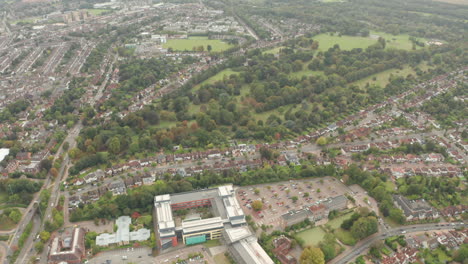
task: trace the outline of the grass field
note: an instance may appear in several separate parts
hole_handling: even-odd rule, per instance
[[[301,238],[305,241],[305,245],[308,245],[317,246],[321,241],[324,237],[326,233],[319,227],[315,227],[298,233],[297,236]]]
[[[341,36],[334,34],[333,36],[328,33],[320,34],[312,38],[319,42],[319,50],[325,51],[332,47],[336,44],[338,44],[342,50],[351,50],[355,48],[365,48],[376,43],[379,36],[385,38],[386,42],[387,40],[386,48],[395,48],[399,49],[412,50],[412,43],[409,39],[409,35],[405,34],[396,35],[396,36],[386,33],[381,32],[377,32],[371,31],[369,37],[347,36]]]
[[[214,256],[214,260],[216,264],[230,264],[230,262],[226,256],[222,253],[221,253],[219,254],[218,254]]]
[[[86,9],[86,11],[88,11],[91,15],[95,15],[96,16],[100,15],[105,12],[111,12],[111,10],[105,9]]]
[[[204,246],[208,248],[219,246],[222,244],[220,243],[219,239],[214,239],[216,240],[208,240],[207,242],[203,243]]]
[[[385,186],[387,190],[391,192],[392,191],[394,191],[396,186],[395,185],[392,181],[387,181],[386,183],[385,181]]]
[[[334,229],[334,233],[337,239],[338,238],[343,244],[347,245],[351,245],[351,246],[356,244],[356,241],[351,234],[351,232],[347,230],[341,229],[343,228],[339,228],[335,230]]]
[[[5,217],[5,218],[2,219],[2,221],[0,221],[0,230],[9,230],[13,229],[16,225],[12,220],[11,222],[11,219]]]
[[[405,77],[409,74],[415,74],[415,72],[411,67],[407,66],[405,66],[402,70],[398,69],[391,69],[378,73],[372,75],[352,83],[361,87],[365,87],[368,82],[370,86],[371,85],[374,84],[378,84],[382,87],[385,87],[389,82],[389,78],[391,75],[396,76],[401,76]]]
[[[217,52],[223,51],[228,49],[233,46],[229,44],[220,40],[211,40],[206,37],[190,37],[187,39],[168,39],[167,43],[163,44],[163,48],[171,48],[177,51],[192,51],[194,47],[203,46],[206,52],[208,44],[212,46],[212,51]]]
[[[387,41],[386,48],[394,48],[398,49],[411,50],[412,48],[412,43],[409,39],[410,36],[408,34],[404,34],[394,35],[382,32],[377,32],[371,31],[370,33],[371,37],[374,37],[374,39],[378,39],[378,37],[382,37]],[[417,38],[421,41],[426,41],[425,39],[419,38]],[[421,48],[418,46],[416,46],[416,48]]]
[[[233,74],[239,74],[239,72],[233,71],[234,70],[228,68],[224,70],[209,78],[201,83],[197,85],[193,88],[195,91],[199,89],[202,85],[215,83],[216,82],[222,80],[225,76],[228,77]]]
[[[333,229],[337,229],[340,228],[341,224],[346,220],[350,218],[354,212],[350,212],[350,213],[343,215],[332,220],[327,223],[327,225],[331,226]]]
[[[0,204],[4,203],[8,201],[8,194],[5,192],[0,192]]]

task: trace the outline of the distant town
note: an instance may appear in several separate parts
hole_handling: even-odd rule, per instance
[[[384,3],[364,1],[242,1],[65,0],[0,0],[0,263],[79,263],[264,264],[465,263],[468,258],[468,137],[466,17],[468,6],[459,0],[439,0],[430,2],[389,0]]]

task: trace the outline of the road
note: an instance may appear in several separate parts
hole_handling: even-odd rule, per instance
[[[453,229],[463,227],[468,227],[468,223],[458,223],[454,224],[446,223],[435,223],[431,224],[413,225],[396,228],[389,229],[384,233],[380,232],[370,236],[356,244],[355,246],[348,249],[329,262],[329,264],[343,264],[352,262],[354,259],[369,249],[372,244],[380,240],[382,240],[392,236],[399,235],[403,232],[406,234],[422,232],[427,231],[432,231]]]
[[[41,220],[39,215],[35,214],[34,218],[33,219],[33,227],[31,231],[31,234],[25,242],[24,245],[22,252],[20,254],[17,259],[17,262],[22,263],[27,263],[32,254],[29,253],[32,253],[34,249],[33,247],[33,243],[40,228],[40,224]]]
[[[51,195],[40,230],[43,230],[44,225],[47,220],[52,221],[52,209],[58,204],[61,193],[59,188],[61,183],[66,181],[68,174],[68,169],[71,164],[69,158],[68,153],[65,153],[65,156],[59,171],[58,176],[59,177],[54,183],[53,189]],[[64,141],[69,143],[69,149],[76,147],[76,139],[80,132],[83,127],[81,119],[70,131]],[[112,67],[115,62],[117,57],[115,56],[110,66],[108,71],[105,75],[105,79],[102,83],[97,92],[94,98],[90,101],[90,105],[94,106],[95,102],[102,96],[102,93],[109,79],[110,74],[112,71]],[[40,263],[47,263],[48,248],[47,248],[51,241],[45,244],[44,249],[41,255]],[[62,145],[57,153],[63,153]],[[26,243],[25,246],[26,249]]]

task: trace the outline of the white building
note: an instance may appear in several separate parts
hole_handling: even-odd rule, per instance
[[[130,231],[131,218],[128,216],[120,216],[116,221],[117,229],[116,233],[108,234],[110,233],[103,233],[96,237],[96,245],[101,246],[107,246],[111,244],[127,244],[131,241],[144,241],[150,238],[150,230],[144,228],[131,232]]]

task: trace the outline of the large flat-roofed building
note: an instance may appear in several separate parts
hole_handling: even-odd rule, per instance
[[[108,234],[110,233],[103,233],[96,237],[96,245],[101,246],[107,246],[111,244],[127,244],[131,241],[144,241],[150,238],[150,230],[146,229],[147,228],[142,228],[138,230],[130,232],[131,217],[127,216],[122,216],[116,219],[116,223],[117,229],[116,233]]]
[[[207,240],[218,239],[221,237],[221,234],[224,227],[224,221],[219,217],[214,217],[212,218],[183,221],[182,224],[182,235],[183,243],[188,245],[203,242]]]
[[[226,225],[233,226],[239,226],[246,223],[245,216],[235,196],[233,185],[226,185],[215,188],[171,195],[167,194],[156,196],[154,201],[155,205],[155,228],[160,249],[164,249],[175,246],[181,241],[185,244],[191,244],[200,243],[208,240],[220,238],[222,231]],[[173,210],[183,210],[199,207],[212,207],[214,217],[203,219],[197,217],[180,222],[176,225],[173,215]]]
[[[257,239],[250,231],[246,225],[241,227],[229,228],[225,229],[225,238],[228,245],[228,250],[232,256],[238,264],[273,264],[274,262],[264,250],[258,243]]]
[[[72,229],[67,229],[62,233],[60,237],[55,237],[52,242],[50,248],[49,259],[48,263],[81,263],[82,260],[86,255],[85,247],[84,242],[85,230],[81,228],[76,228]]]

